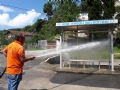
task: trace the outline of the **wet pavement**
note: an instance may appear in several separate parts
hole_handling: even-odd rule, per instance
[[[104,65],[100,65],[103,67],[100,69],[99,69],[96,67],[92,67],[90,66],[86,68],[78,67],[69,67],[71,68],[67,67],[66,67],[61,68],[63,69],[59,68],[59,66],[53,69],[54,71],[58,72],[62,72],[73,73],[86,74],[95,74],[108,75],[120,75],[120,66],[114,66],[114,71],[111,71],[111,69]],[[97,64],[96,66],[98,66]]]
[[[19,89],[17,90],[120,90],[120,75],[119,70],[120,72],[120,68],[118,65],[115,69],[115,71],[110,74],[111,70],[106,68],[101,68],[100,70],[97,68],[88,68],[84,69],[80,67],[74,68],[76,67],[72,67],[70,68],[66,66],[61,69],[59,68],[59,64],[57,63],[53,63],[51,64],[47,62],[44,62],[47,57],[41,57],[43,58],[38,58],[34,61],[26,62],[24,68],[23,80],[20,82]],[[6,72],[3,77],[0,80],[0,90],[7,90],[7,81]],[[1,71],[4,69],[5,65],[5,59],[1,54],[0,57],[0,69]],[[28,56],[32,54],[33,54],[37,55],[39,53],[35,52],[34,53],[30,52],[27,52],[27,54]],[[104,72],[109,72],[109,74],[107,73]],[[41,53],[43,53],[42,51]],[[90,73],[91,72],[93,73]]]

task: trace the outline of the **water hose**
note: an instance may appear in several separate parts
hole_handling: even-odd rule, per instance
[[[1,79],[4,74],[6,70],[6,66],[5,68],[0,76]]]

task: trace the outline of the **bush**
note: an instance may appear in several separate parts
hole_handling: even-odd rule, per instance
[[[114,53],[120,53],[120,48],[116,47],[114,47]]]

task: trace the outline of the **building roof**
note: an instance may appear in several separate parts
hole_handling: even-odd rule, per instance
[[[23,31],[10,30],[9,31],[8,29],[7,34],[10,33],[14,34],[18,33],[22,33],[26,36],[33,36],[34,34],[34,33]]]

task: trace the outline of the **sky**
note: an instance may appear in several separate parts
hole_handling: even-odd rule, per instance
[[[41,19],[46,18],[46,16],[44,12],[43,13],[43,8],[44,4],[48,2],[48,0],[0,0],[0,30],[6,30],[16,28],[24,28],[25,26],[34,24],[37,20],[37,19]]]

